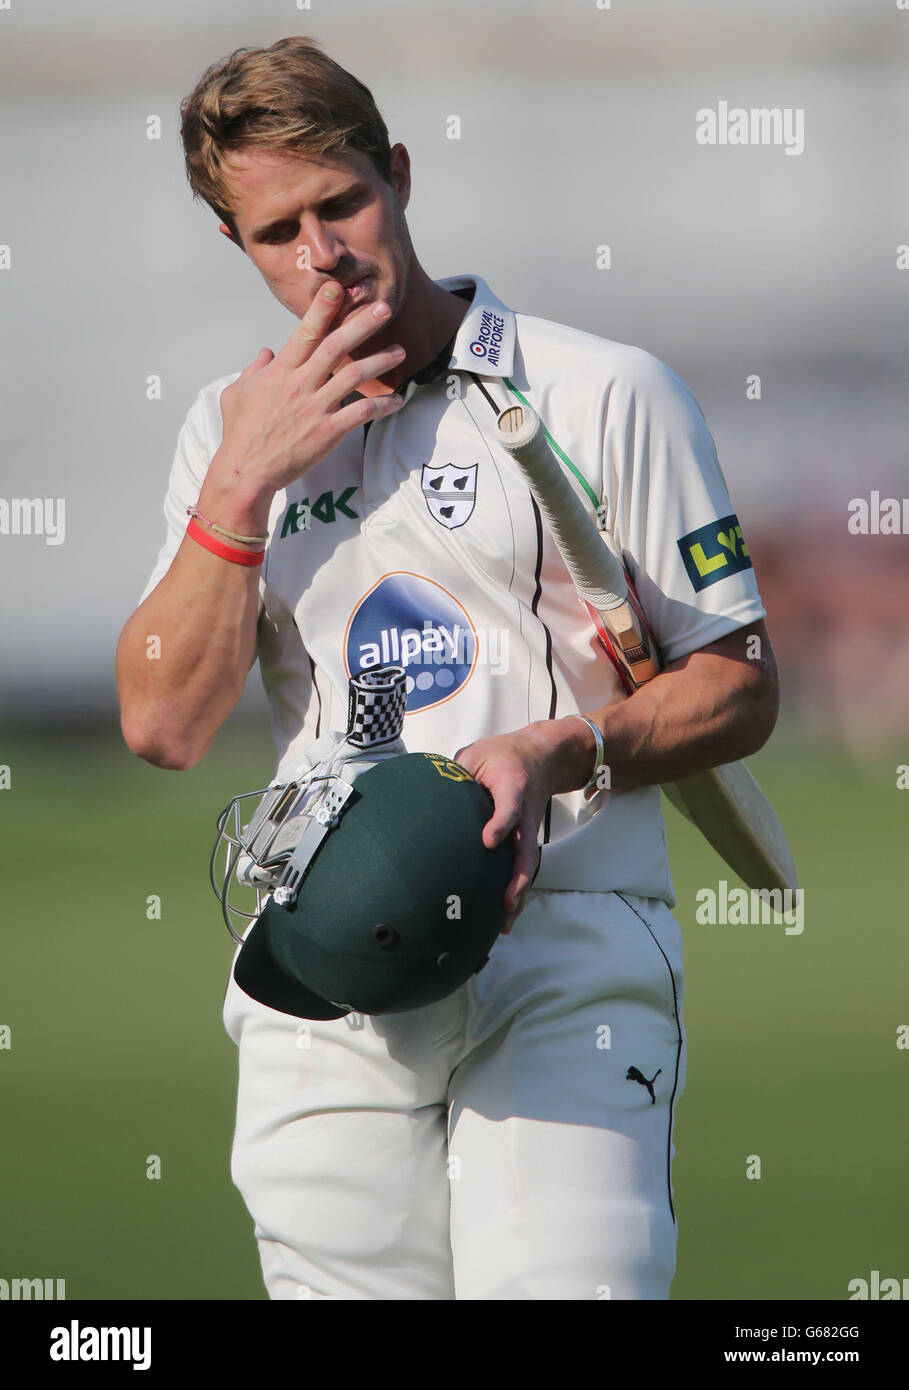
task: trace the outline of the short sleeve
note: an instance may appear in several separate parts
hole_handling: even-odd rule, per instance
[[[158,554],[155,566],[139,600],[140,605],[148,597],[167,572],[184,538],[188,520],[186,509],[197,503],[208,467],[221,442],[220,392],[239,375],[234,374],[214,382],[200,390],[187,415],[178,436],[163,507],[166,526],[165,540]]]
[[[603,482],[608,508],[608,525],[628,567],[649,622],[667,663],[765,616],[745,538],[733,507],[712,437],[694,396],[680,377],[650,354],[634,349],[628,371],[617,378],[609,394],[604,431]]]

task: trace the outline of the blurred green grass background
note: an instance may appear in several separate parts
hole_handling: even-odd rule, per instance
[[[183,774],[156,770],[129,755],[114,729],[52,739],[10,732],[0,742],[0,761],[11,766],[12,787],[0,793],[4,918],[0,950],[0,1022],[11,1028],[11,1048],[0,1051],[0,1278],[65,1278],[67,1298],[264,1299],[251,1220],[229,1177],[237,1057],[219,1014],[232,948],[206,877],[215,816],[234,793],[267,783],[273,759],[268,730],[227,724],[201,766]],[[678,915],[686,940],[685,1016],[689,1078],[677,1111],[674,1180],[680,1233],[676,1299],[845,1299],[850,1278],[907,1275],[907,1052],[896,1049],[897,1027],[909,1023],[905,878],[906,804],[896,786],[897,753],[860,766],[838,750],[775,740],[752,764],[788,827],[805,893],[805,933],[787,936],[783,926],[698,925],[695,892],[725,876],[721,865],[692,829],[667,807]],[[161,1156],[161,1181],[146,1178],[147,1156]],[[749,1154],[761,1159],[761,1180],[745,1177]],[[161,920],[146,918],[146,899],[161,897]]]

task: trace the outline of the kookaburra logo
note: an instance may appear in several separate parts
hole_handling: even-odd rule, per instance
[[[456,529],[468,520],[474,508],[476,493],[477,463],[464,468],[450,463],[439,467],[424,465],[422,471],[421,485],[430,513],[437,522],[449,529]]]

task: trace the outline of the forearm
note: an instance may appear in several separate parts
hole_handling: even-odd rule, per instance
[[[332,331],[332,323],[345,298],[338,283],[329,281],[316,296],[278,356],[266,347],[219,396],[223,440],[208,468],[197,505],[200,513],[224,529],[244,535],[264,536],[274,495],[318,466],[351,431],[400,410],[404,399],[390,390],[374,397],[371,390],[402,363],[405,349],[398,343],[354,361],[351,357],[392,315],[386,302],[366,303]],[[259,568],[235,563],[208,552],[191,539],[184,539],[166,577],[126,624],[117,651],[117,674],[124,739],[133,751],[160,766],[189,767],[203,756],[217,729],[239,699],[255,651]]]
[[[743,641],[741,634],[677,661],[626,699],[583,713],[600,727],[604,740],[604,760],[611,788],[620,790],[675,781],[711,767],[739,760],[757,751],[770,736],[778,713],[778,681],[773,655],[765,636],[762,659],[745,659],[732,649]],[[568,717],[531,726],[552,751],[558,779],[557,792],[582,788],[592,773],[596,747],[593,734],[579,719]]]
[[[778,709],[775,679],[750,667],[732,688],[713,662],[699,661],[699,677],[693,681],[684,670],[668,670],[620,704],[605,707],[593,716],[603,732],[610,785],[618,790],[670,782],[725,763],[735,762],[756,752],[771,735]]]
[[[117,652],[117,679],[124,739],[132,751],[159,766],[182,769],[200,761],[219,727],[239,700],[255,651],[260,567],[237,564],[217,556],[187,536],[164,579],[124,626]],[[199,497],[199,511],[243,535],[264,534],[269,508],[258,499],[250,505],[231,493],[230,478],[217,469]],[[252,551],[258,547],[230,541],[231,548]]]

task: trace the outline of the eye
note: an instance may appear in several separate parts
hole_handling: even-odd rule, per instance
[[[292,224],[288,223],[278,227],[274,228],[259,238],[260,242],[267,244],[277,244],[287,241],[296,236],[298,228],[296,224]]]
[[[364,194],[356,193],[325,204],[322,210],[324,216],[329,220],[337,220],[354,214],[364,202]]]

